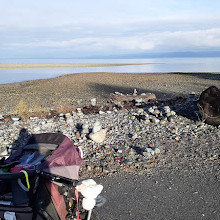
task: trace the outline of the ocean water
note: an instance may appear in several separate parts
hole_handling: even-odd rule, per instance
[[[0,59],[0,63],[110,63],[137,64],[144,64],[142,65],[130,65],[120,66],[98,67],[88,67],[66,68],[49,68],[27,69],[12,69],[0,70],[0,84],[10,83],[38,79],[52,78],[58,76],[72,73],[95,72],[104,72],[133,73],[152,73],[183,72],[220,72],[220,57],[214,58],[167,58],[145,59]]]

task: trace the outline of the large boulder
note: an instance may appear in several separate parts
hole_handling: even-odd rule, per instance
[[[220,125],[220,90],[216,87],[215,86],[211,86],[202,92],[198,101],[198,106],[203,119],[207,124],[214,125]]]

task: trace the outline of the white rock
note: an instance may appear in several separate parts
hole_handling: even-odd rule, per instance
[[[13,116],[10,118],[14,121],[19,121],[20,119],[20,117],[18,116]]]
[[[90,139],[97,143],[100,143],[104,141],[106,136],[106,132],[105,129],[103,129],[99,130],[99,131],[95,133],[91,133],[89,136]]]
[[[160,153],[160,149],[159,148],[155,148],[154,151],[155,154],[159,154]]]
[[[147,110],[151,113],[155,112],[153,111],[155,110],[151,107]]]
[[[149,152],[143,152],[143,156],[149,159],[150,158],[152,157],[152,154]]]
[[[66,120],[66,123],[70,125],[73,125],[74,123],[74,121],[72,117],[68,117]]]
[[[93,126],[92,134],[93,133],[95,133],[101,130],[102,128],[101,123],[98,121],[96,121]]]
[[[99,113],[101,115],[105,114],[105,112],[100,110]]]
[[[152,122],[157,124],[158,122],[159,124],[160,120],[156,118],[152,118]]]
[[[174,111],[169,112],[172,114],[170,115],[176,115],[176,112]]]
[[[88,134],[89,132],[89,125],[86,123],[82,125],[82,129],[81,134]]]
[[[134,89],[133,94],[133,96],[137,96],[137,91],[138,90]]]
[[[96,98],[92,98],[91,101],[91,106],[96,106]]]
[[[132,137],[132,141],[133,140],[137,139],[138,136],[136,132]]]
[[[142,103],[143,99],[141,98],[136,98],[135,101],[137,103]]]
[[[33,131],[34,129],[34,133],[39,133],[41,130],[40,126],[36,126],[38,127],[34,127]]]
[[[1,155],[2,157],[8,155],[8,152],[6,148],[5,150],[0,153],[0,157]]]
[[[66,113],[65,116],[67,118],[71,117],[71,114],[70,113]]]
[[[141,114],[145,111],[143,110],[145,109],[142,108],[138,109],[137,113],[140,114]]]
[[[57,116],[61,117],[64,117],[64,113],[61,113]]]
[[[155,152],[150,148],[146,148],[146,151],[149,153],[151,153],[151,155],[154,155]]]

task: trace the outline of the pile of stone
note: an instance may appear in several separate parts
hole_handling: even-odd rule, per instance
[[[2,114],[0,122],[0,139],[2,156],[6,155],[8,152],[16,150],[19,146],[24,145],[32,133],[61,132],[72,140],[76,146],[82,147],[84,154],[84,162],[81,168],[81,174],[83,178],[106,175],[112,175],[119,172],[151,172],[154,166],[160,168],[168,164],[172,164],[176,160],[173,158],[182,158],[181,160],[187,159],[189,154],[185,148],[195,146],[199,140],[204,149],[207,149],[207,138],[211,133],[212,137],[212,144],[209,148],[212,152],[211,158],[215,158],[219,150],[220,129],[200,122],[197,117],[198,109],[195,101],[196,97],[190,94],[187,98],[172,100],[164,102],[142,104],[132,109],[126,109],[120,110],[116,108],[106,111],[101,111],[97,114],[84,114],[83,108],[78,108],[74,111],[66,114],[62,113],[52,118],[48,119],[33,117],[27,120],[22,120],[18,117],[12,117],[12,121],[6,121]]]

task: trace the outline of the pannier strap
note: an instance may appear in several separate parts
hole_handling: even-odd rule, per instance
[[[24,170],[19,171],[22,172],[23,172],[25,176],[26,182],[27,187],[25,187],[22,183],[20,178],[18,179],[18,183],[21,188],[25,191],[28,192],[30,188],[29,180],[28,175],[28,173]]]
[[[79,199],[78,190],[75,190],[75,194],[77,206],[77,219],[75,220],[81,220],[79,217],[79,210],[78,203]]]

